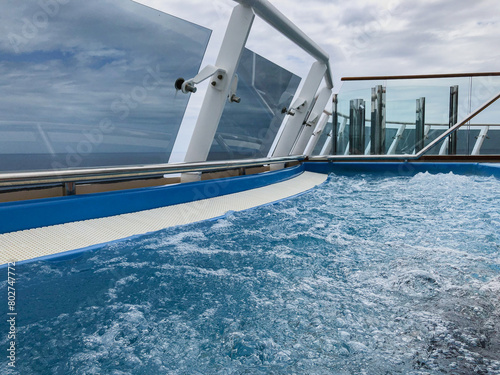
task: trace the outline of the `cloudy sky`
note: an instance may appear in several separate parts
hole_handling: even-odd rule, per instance
[[[352,0],[348,1],[330,0],[272,0],[271,2],[323,48],[329,54],[336,82],[343,76],[387,75],[499,71],[500,59],[500,2],[496,0]],[[230,0],[192,0],[188,1],[164,0],[139,0],[146,4],[196,22],[214,30],[212,46],[219,44],[231,10],[237,4]],[[310,62],[300,51],[294,50],[282,37],[271,31],[268,26],[257,20],[252,31],[248,46],[255,51],[292,69],[302,70],[301,65]]]
[[[496,0],[353,0],[346,1],[333,0],[270,0],[272,4],[315,41],[329,54],[335,85],[334,92],[341,89],[341,77],[356,76],[397,75],[483,72],[500,71],[500,2]],[[147,5],[199,24],[213,30],[203,64],[214,64],[232,9],[238,4],[231,0],[135,0]],[[303,52],[257,17],[246,47],[300,76],[305,77],[313,60]],[[195,123],[204,88],[202,84],[197,94],[192,96],[181,128],[187,139]],[[181,156],[184,142],[178,142],[174,149]]]
[[[119,5],[130,13],[121,14],[118,9],[102,10],[105,4],[115,4],[109,0],[86,1],[87,13],[79,9],[84,2],[68,2],[60,0],[28,1],[5,0],[0,15],[0,87],[9,93],[0,104],[2,126],[12,127],[13,120],[22,120],[43,128],[55,122],[61,128],[84,120],[94,127],[103,117],[126,113],[126,120],[136,125],[145,123],[152,126],[150,105],[162,111],[186,102],[188,97],[174,92],[173,83],[179,74],[189,79],[197,71],[205,44],[210,37],[202,65],[214,64],[232,9],[238,4],[231,0],[136,0],[151,7],[202,26],[201,28],[181,22],[167,22],[155,12],[153,16],[144,18],[139,5],[123,1]],[[387,75],[499,71],[500,2],[496,0],[422,0],[417,2],[408,0],[306,0],[272,0],[270,1],[329,54],[337,92],[341,87],[340,78],[347,76]],[[301,77],[306,76],[313,59],[257,17],[246,47]],[[189,99],[189,105],[181,127],[181,136],[172,151],[180,156],[172,161],[181,161],[197,117],[204,95],[205,81]],[[141,84],[153,68],[161,65],[161,70],[176,75],[162,78],[164,95],[143,97],[147,91]],[[112,104],[134,94],[140,103]],[[170,51],[191,51],[198,51],[191,57]],[[87,141],[81,133],[75,140],[75,148],[82,142]],[[183,40],[187,30],[193,30],[189,43]],[[157,124],[165,124],[165,117],[157,116]],[[115,32],[107,31],[107,25],[113,25]],[[75,35],[69,35],[66,29],[75,29]],[[97,146],[103,150],[105,142]]]

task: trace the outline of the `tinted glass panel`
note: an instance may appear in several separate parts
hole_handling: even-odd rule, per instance
[[[301,78],[245,48],[237,71],[238,79],[237,96],[241,98],[241,103],[227,103],[220,121],[209,155],[207,160],[218,160],[266,157],[283,120],[284,116],[282,109],[289,106],[300,82]]]
[[[167,162],[187,104],[188,96],[176,94],[173,84],[178,77],[192,77],[197,73],[210,36],[209,30],[133,2],[120,0],[52,1],[25,0],[6,2],[0,14],[0,19],[5,31],[0,36],[0,87],[2,94],[0,102],[0,171],[16,170],[55,169]]]

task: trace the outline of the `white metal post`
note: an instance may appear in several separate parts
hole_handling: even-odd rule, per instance
[[[472,151],[471,155],[480,155],[480,150],[482,146],[484,141],[487,136],[489,130],[489,126],[484,126],[481,130],[479,135],[476,141]]]
[[[401,124],[387,153],[389,155],[394,155],[396,152],[397,147],[401,138],[402,138],[403,134],[406,129],[406,124]]]
[[[291,154],[294,155],[298,155],[303,154],[306,147],[325,108],[333,91],[327,87],[323,87],[318,94],[314,105],[302,129],[295,145],[293,146]]]
[[[209,152],[225,105],[227,101],[230,88],[230,84],[233,78],[250,31],[255,15],[254,11],[249,7],[243,5],[239,5],[234,8],[215,64],[216,68],[221,69],[225,71],[225,75],[214,75],[207,90],[185,157],[185,162],[206,161]]]
[[[448,149],[449,143],[448,136],[442,144],[439,151],[439,155],[446,155],[448,153]]]
[[[324,112],[306,147],[303,153],[304,155],[309,156],[311,155],[314,150],[327,123],[329,118],[330,118],[330,115]]]
[[[313,99],[324,76],[327,68],[326,65],[320,62],[316,61],[312,65],[301,91],[298,97],[291,108],[294,112],[294,116],[289,116],[279,140],[274,151],[273,156],[288,156],[297,138],[299,132],[304,121]]]

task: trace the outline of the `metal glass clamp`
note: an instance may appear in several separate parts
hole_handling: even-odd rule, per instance
[[[212,65],[208,65],[200,71],[196,76],[186,81],[183,77],[177,79],[175,83],[175,88],[180,91],[184,93],[195,93],[197,90],[196,85],[202,82],[211,77],[213,78],[210,85],[221,92],[224,88],[227,75],[226,70],[217,67]]]

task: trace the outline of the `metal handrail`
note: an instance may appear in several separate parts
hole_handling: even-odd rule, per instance
[[[326,71],[325,78],[328,88],[333,88],[333,77],[329,61],[329,55],[310,38],[267,0],[234,0],[234,1],[246,6],[251,7],[259,17],[296,44],[313,57],[326,65],[327,70]]]
[[[405,121],[386,120],[386,124],[407,125],[415,125],[415,122]],[[436,123],[426,122],[425,125],[432,126],[449,126],[449,124],[447,123]],[[471,124],[471,126],[500,126],[500,124],[482,124],[476,123],[478,124]],[[350,116],[344,114],[340,112],[337,113],[338,116],[346,119],[350,119]],[[371,117],[366,117],[364,122],[371,122]]]
[[[342,77],[340,81],[350,81],[387,80],[397,80],[420,79],[425,79],[448,78],[458,78],[481,77],[496,76],[500,76],[500,72],[486,72],[482,73],[465,73],[435,74],[406,75],[384,76],[374,76],[352,77]]]
[[[35,185],[43,185],[73,182],[106,181],[120,180],[132,178],[149,178],[160,177],[166,174],[190,172],[208,172],[242,168],[256,167],[271,164],[301,161],[305,159],[304,155],[282,157],[251,159],[228,161],[197,162],[189,163],[158,164],[116,167],[88,168],[65,170],[39,171],[29,172],[0,173],[0,187],[13,187]]]
[[[415,160],[421,157],[437,144],[449,135],[468,123],[475,117],[484,110],[500,98],[500,92],[486,102],[473,112],[461,121],[457,123],[444,132],[416,154],[400,155],[335,155],[321,156],[309,157],[309,160],[333,160],[386,160],[390,159],[397,160]]]

